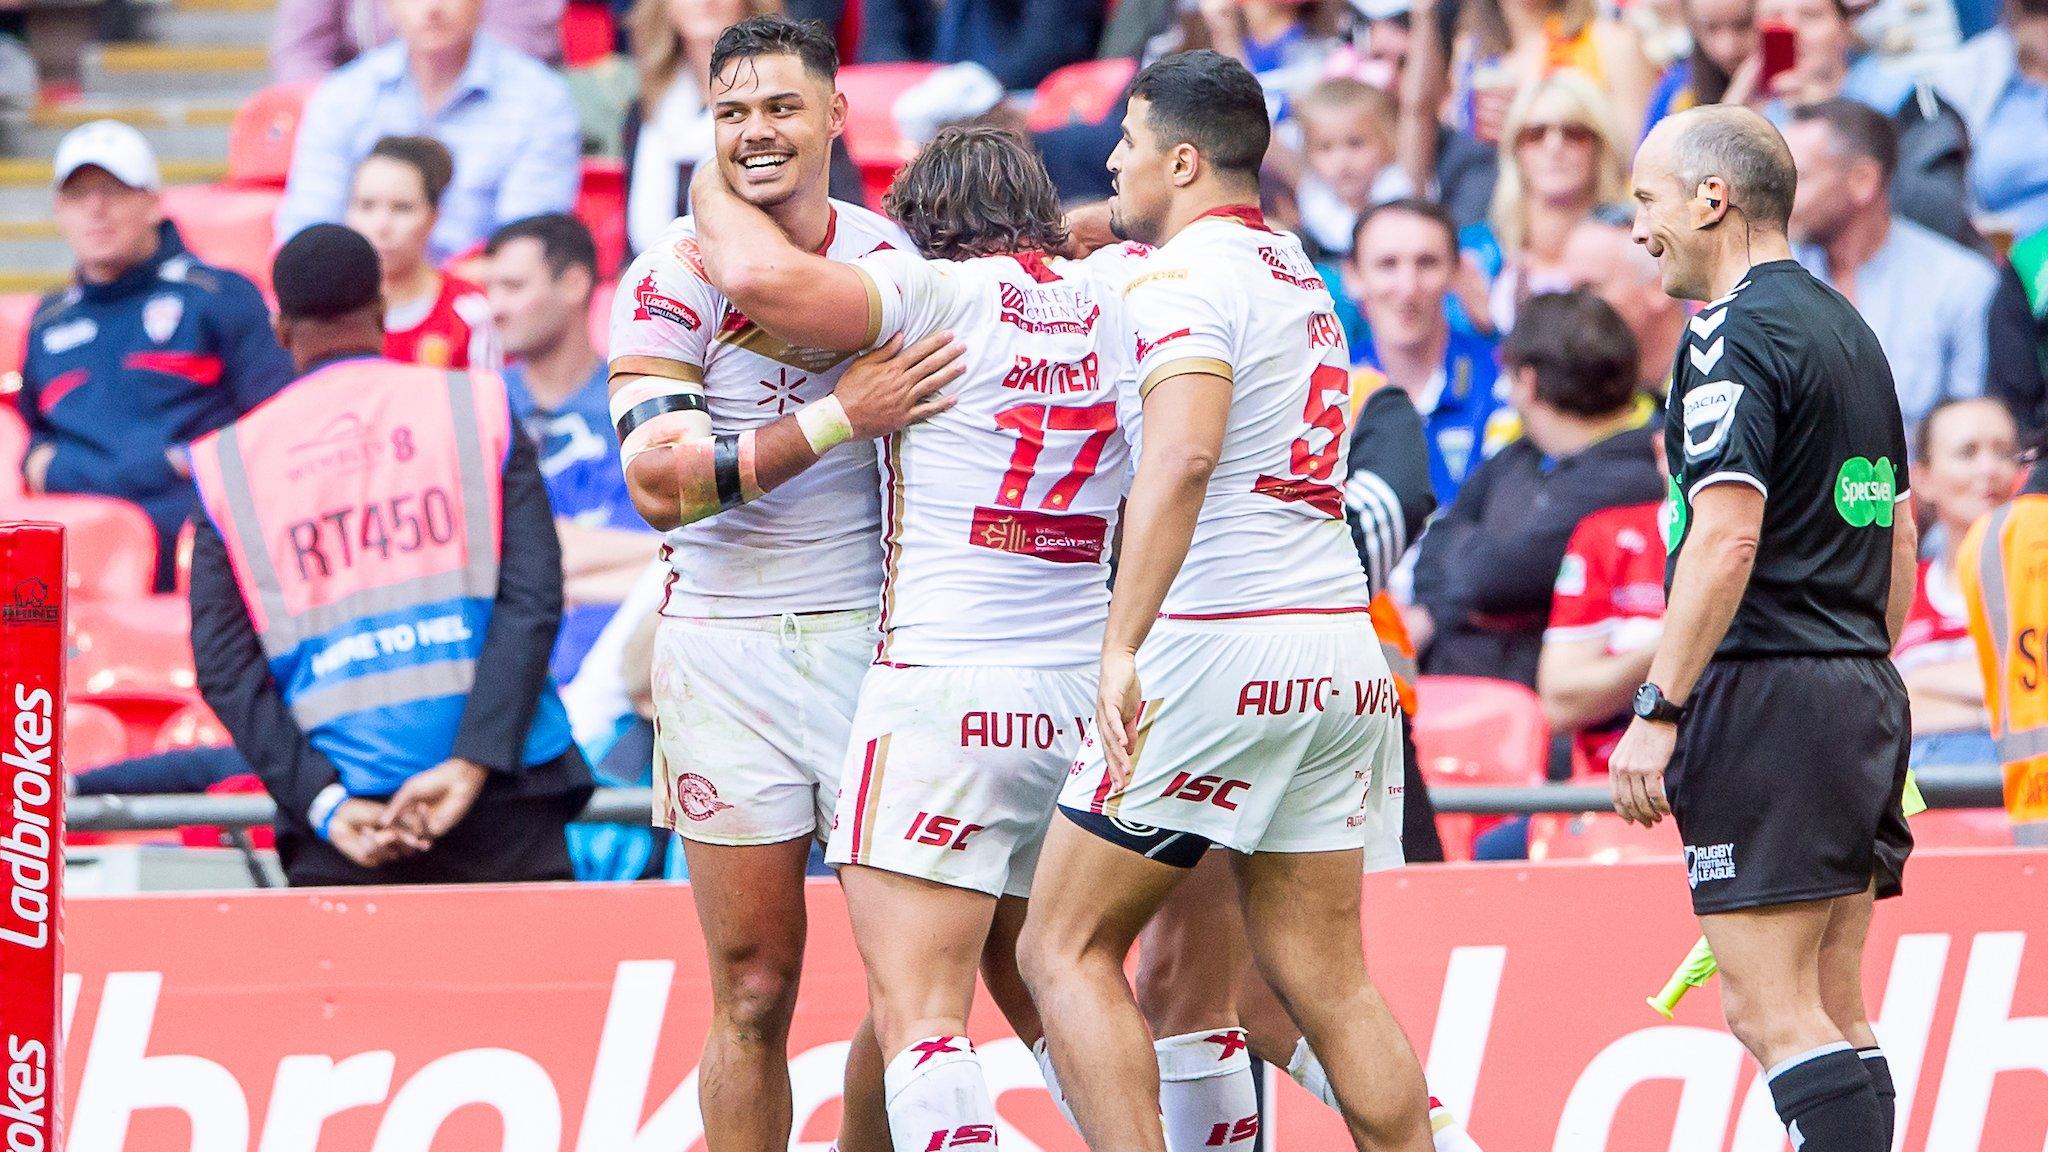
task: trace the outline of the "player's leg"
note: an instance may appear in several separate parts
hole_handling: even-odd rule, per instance
[[[843,1074],[841,1119],[835,1144],[836,1152],[892,1152],[892,1142],[887,1115],[884,1086],[885,1068],[871,1018],[864,1017],[850,1042]]]
[[[793,1118],[786,1043],[797,994],[806,929],[803,876],[811,841],[808,835],[778,844],[734,846],[684,841],[694,900],[705,940],[712,994],[711,1021],[699,1067],[699,1094],[709,1152],[779,1152],[787,1147]]]
[[[1341,1111],[1360,1148],[1381,1152],[1433,1152],[1424,1083],[1417,1057],[1366,972],[1360,911],[1364,853],[1356,849],[1325,852],[1264,852],[1233,857],[1252,954],[1261,973],[1322,1062]]]
[[[1861,1059],[1829,1014],[1822,995],[1822,944],[1834,912],[1835,900],[1819,900],[1702,915],[1699,919],[1720,966],[1724,1014],[1731,1030],[1763,1066],[1779,1115],[1794,1136],[1793,1143],[1809,1152],[1880,1152],[1886,1146],[1880,1103]]]
[[[1080,1130],[1059,1081],[1045,1036],[1043,1022],[1019,969],[1018,942],[1030,908],[1026,897],[1005,895],[999,902],[983,952],[981,970],[983,984],[1017,1037],[1031,1049],[1049,1093],[1065,1120]]]
[[[1879,1101],[1888,1149],[1895,1125],[1896,1091],[1887,1059],[1870,1025],[1863,990],[1862,972],[1865,947],[1874,905],[1874,888],[1869,892],[1835,899],[1821,944],[1820,957],[1821,994],[1825,1010],[1843,1036],[1857,1051]]]
[[[885,1065],[884,1082],[893,1147],[913,1150],[974,1142],[973,1135],[993,1131],[995,1113],[978,1058],[965,1033],[977,968],[997,900],[989,895],[862,865],[846,865],[839,873],[868,978],[871,1020]]]
[[[1018,948],[1019,965],[1041,1016],[1060,1085],[1090,1148],[1097,1152],[1166,1152],[1158,1111],[1158,1071],[1150,1036],[1124,975],[1123,962],[1143,926],[1184,876],[1187,869],[1147,858],[1080,827],[1063,810],[1053,820],[1034,882],[1034,897]]]
[[[1161,1078],[1159,1107],[1170,1152],[1193,1152],[1202,1148],[1248,1149],[1256,1145],[1258,1126],[1256,1087],[1235,1000],[1249,961],[1225,852],[1209,851],[1168,898],[1140,935],[1135,997],[1152,1033]]]

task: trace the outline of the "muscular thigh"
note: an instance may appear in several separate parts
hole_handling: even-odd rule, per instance
[[[684,841],[693,898],[697,910],[715,983],[724,983],[728,974],[754,966],[764,966],[793,978],[800,966],[807,927],[804,872],[811,842],[806,836],[776,844],[733,846]]]
[[[1242,919],[1225,851],[1211,850],[1171,895],[1140,934],[1136,991],[1139,1005],[1156,1035],[1175,1035],[1236,1022],[1236,992],[1248,960]]]

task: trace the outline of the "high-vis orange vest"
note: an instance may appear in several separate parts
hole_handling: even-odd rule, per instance
[[[363,357],[327,365],[300,379],[239,421],[194,442],[190,455],[202,505],[221,537],[264,654],[301,729],[335,767],[350,795],[387,795],[407,778],[449,758],[497,595],[502,528],[502,475],[514,434],[504,384],[491,372],[455,373]],[[523,750],[526,765],[560,756],[571,743],[566,713],[550,684],[544,690]]]
[[[1404,712],[1412,719],[1416,711],[1415,678],[1419,671],[1416,651],[1398,605],[1387,592],[1380,592],[1368,603],[1368,613],[1388,665]]]
[[[1977,522],[1965,536],[1958,559],[1959,577],[1967,603],[1970,631],[1978,649],[1991,730],[2004,771],[2004,799],[2014,825],[2048,824],[2048,646],[2048,538],[2048,495],[2022,495]]]

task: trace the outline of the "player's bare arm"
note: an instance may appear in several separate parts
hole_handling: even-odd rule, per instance
[[[809,404],[761,428],[735,434],[713,434],[699,384],[693,393],[680,390],[672,379],[613,375],[612,410],[620,434],[627,482],[635,507],[652,527],[667,531],[756,499],[804,471],[842,442],[879,436],[943,410],[952,401],[937,394],[963,371],[960,346],[940,332],[905,348],[895,339],[852,363],[830,396]],[[650,422],[636,419],[636,412],[657,411]]]
[[[1728,629],[1747,586],[1757,552],[1765,501],[1763,493],[1745,483],[1716,483],[1693,493],[1691,505],[1692,522],[1672,579],[1664,628],[1648,677],[1670,701],[1683,705]],[[1610,760],[1610,780],[1616,811],[1628,820],[1650,827],[1670,811],[1662,778],[1676,744],[1677,726],[1638,718],[1632,721]]]
[[[1155,382],[1144,398],[1145,445],[1126,503],[1116,585],[1104,638],[1097,721],[1109,765],[1120,787],[1128,778],[1141,691],[1135,668],[1135,656],[1156,619],[1190,546],[1209,480],[1219,458],[1230,409],[1231,381],[1214,373],[1188,372]]]
[[[1537,690],[1553,730],[1573,730],[1594,724],[1627,710],[1636,687],[1649,678],[1654,648],[1609,654],[1606,638],[1597,636],[1578,640],[1544,642],[1537,672]]]
[[[1911,500],[1901,493],[1895,504],[1890,571],[1890,582],[1886,614],[1887,633],[1892,645],[1896,648],[1911,609],[1917,577],[1917,564],[1919,544],[1918,533]]]
[[[691,185],[691,203],[707,274],[714,286],[750,319],[778,337],[810,347],[840,351],[860,351],[873,345],[880,328],[880,315],[873,289],[857,269],[802,249],[792,243],[767,213],[735,195],[718,165],[700,166]]]

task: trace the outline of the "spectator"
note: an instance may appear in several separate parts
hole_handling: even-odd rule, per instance
[[[292,238],[274,261],[280,333],[303,376],[225,433],[194,443],[193,471],[206,513],[195,536],[191,588],[194,656],[201,692],[278,804],[277,850],[293,885],[568,879],[572,875],[565,826],[591,794],[591,778],[546,670],[561,612],[561,566],[552,519],[532,446],[511,426],[503,388],[494,374],[440,372],[383,360],[378,270],[368,241],[340,226],[321,224]],[[290,539],[296,563],[273,555],[271,541]]]
[[[385,0],[279,0],[271,42],[271,73],[279,84],[318,80],[366,51],[390,41],[395,33],[391,16],[384,9]],[[482,17],[482,29],[519,52],[556,64],[561,58],[561,26],[565,8],[564,0],[487,0]]]
[[[2003,400],[2019,421],[2024,442],[2037,443],[2041,431],[2048,426],[2048,228],[2015,242],[2008,254],[2008,264],[2000,271],[2000,286],[1993,300],[1987,393]]]
[[[629,115],[632,146],[627,208],[628,238],[635,252],[643,250],[682,213],[691,172],[714,152],[712,119],[706,90],[711,50],[723,29],[749,16],[771,14],[780,9],[772,0],[637,0],[627,18],[627,30],[641,85],[636,113]]]
[[[489,307],[512,363],[503,374],[513,414],[536,444],[561,543],[566,608],[550,671],[556,681],[566,685],[575,677],[587,651],[657,552],[659,541],[636,512],[625,483],[609,412],[606,365],[592,345],[588,328],[598,260],[591,233],[571,215],[551,214],[514,222],[499,230],[487,244]]]
[[[1097,39],[1103,31],[1107,5],[1101,0],[866,0],[860,8],[862,26],[859,58],[865,62],[909,61],[976,62],[991,70],[1009,91],[1031,89],[1058,67],[1094,58]]]
[[[1359,216],[1372,204],[1409,195],[1413,188],[1395,161],[1396,102],[1388,93],[1356,80],[1335,77],[1315,84],[1294,101],[1294,114],[1301,130],[1304,170],[1295,194],[1311,253],[1318,260],[1348,256]]]
[[[1887,69],[1877,55],[1862,51],[1843,0],[1757,0],[1757,20],[1789,25],[1795,32],[1794,66],[1774,79],[1763,112],[1783,130],[1797,107],[1840,97],[1863,103],[1895,119],[1900,160],[1894,167],[1892,198],[1901,214],[1961,244],[1978,243],[1969,215],[1965,179],[1971,144],[1962,119],[1928,88],[1919,87],[1901,73]]]
[[[1609,94],[1617,131],[1627,140],[1637,139],[1656,76],[1634,28],[1601,14],[1593,0],[1473,0],[1463,6],[1463,26],[1453,61],[1452,112],[1454,125],[1489,143],[1511,144],[1515,128],[1508,122],[1512,109],[1541,82],[1566,71],[1576,73],[1584,85]]]
[[[1513,414],[1498,393],[1494,348],[1491,340],[1452,326],[1447,301],[1460,261],[1450,220],[1440,207],[1420,200],[1398,200],[1370,208],[1359,221],[1356,246],[1346,270],[1349,289],[1359,298],[1369,331],[1352,348],[1357,371],[1354,391],[1376,388],[1381,378],[1408,395],[1423,418],[1431,482],[1438,507],[1450,507],[1472,467],[1506,441]]]
[[[1760,64],[1757,55],[1759,44],[1754,0],[1684,0],[1684,11],[1692,49],[1667,69],[1651,96],[1644,132],[1668,115],[1696,106],[1720,103],[1746,103],[1754,92]]]
[[[1344,6],[1334,0],[1196,0],[1208,46],[1238,60],[1257,76],[1268,93],[1269,104],[1277,105],[1288,92],[1307,85],[1322,70],[1326,56],[1336,47],[1336,35]]]
[[[1890,364],[1909,431],[1943,399],[1980,395],[1985,389],[1989,306],[1997,286],[1996,270],[1984,257],[1893,213],[1889,188],[1898,153],[1891,120],[1860,102],[1838,98],[1798,109],[1785,134],[1797,167],[1798,186],[1789,226],[1796,256],[1807,269],[1843,293],[1878,335]]]
[[[1397,160],[1415,188],[1428,190],[1429,196],[1443,205],[1460,229],[1483,222],[1491,206],[1499,164],[1499,149],[1443,122],[1439,114],[1449,88],[1449,32],[1436,0],[1354,0],[1354,6],[1366,20],[1364,57],[1351,66],[1363,80],[1386,86],[1399,100]],[[1332,62],[1337,68],[1345,67],[1342,58]]]
[[[184,454],[185,443],[238,417],[277,391],[291,377],[291,364],[271,330],[269,313],[258,290],[242,275],[200,262],[185,249],[177,229],[162,213],[158,166],[142,133],[125,124],[102,119],[74,129],[61,140],[54,159],[55,221],[76,262],[75,283],[40,302],[29,328],[17,404],[31,436],[22,471],[31,492],[88,493],[132,500],[148,514],[158,536],[156,583],[160,591],[172,586],[178,532],[195,507]]]
[[[1998,218],[2002,232],[2021,238],[2048,227],[2048,148],[2043,147],[2043,125],[2048,123],[2048,0],[2006,0],[2002,25],[1971,39],[1933,73],[1932,81],[1940,95],[1959,112],[1973,147],[1968,180],[1969,203],[1979,212]]]
[[[390,137],[378,142],[356,171],[344,222],[371,242],[379,257],[384,306],[384,353],[387,358],[432,367],[498,369],[499,357],[488,304],[480,287],[437,269],[428,257],[428,239],[437,219],[437,206],[452,177],[452,161],[446,149],[429,137]]]
[[[1635,338],[1641,355],[1637,378],[1644,392],[1662,399],[1668,392],[1668,385],[1687,322],[1686,306],[1664,291],[1661,273],[1654,258],[1632,240],[1632,213],[1616,205],[1603,205],[1571,232],[1563,255],[1573,288],[1597,294],[1625,320]]]
[[[1969,633],[1967,607],[1956,577],[1958,552],[1972,523],[2010,499],[2019,480],[2017,428],[2010,414],[1996,400],[1950,400],[1934,408],[1919,429],[1912,491],[1932,512],[1939,531],[1939,553],[1920,563],[1913,604],[1892,656],[1909,691],[1913,732],[1911,764],[1923,779],[1969,773],[1979,781],[1998,778],[1999,759],[1990,734],[1981,672]]]
[[[449,147],[455,170],[428,247],[437,263],[477,245],[501,223],[542,212],[570,210],[580,182],[578,116],[563,79],[539,62],[478,31],[482,0],[389,0],[400,40],[372,50],[322,81],[309,100],[297,134],[287,189],[276,219],[277,234],[288,238],[311,223],[342,220],[347,207],[351,174],[381,138],[397,135],[429,135]]]
[[[1512,327],[1518,303],[1536,293],[1563,289],[1571,283],[1562,252],[1572,230],[1600,204],[1622,201],[1626,188],[1626,156],[1601,93],[1577,73],[1557,73],[1531,87],[1506,118],[1508,134],[1489,223],[1464,230],[1461,245],[1470,250],[1490,282],[1486,315],[1472,318],[1503,333]]]
[[[1630,705],[1636,688],[1645,681],[1662,630],[1666,555],[1659,514],[1662,500],[1606,508],[1587,515],[1573,531],[1557,576],[1538,666],[1537,688],[1553,732],[1572,734],[1574,776],[1605,775],[1609,757],[1632,716]],[[1666,474],[1662,437],[1652,436],[1649,443],[1661,476]]]
[[[1502,345],[1501,360],[1526,434],[1475,468],[1447,514],[1430,527],[1422,540],[1414,574],[1415,608],[1410,617],[1425,673],[1487,676],[1535,686],[1542,637],[1556,577],[1571,534],[1585,516],[1599,509],[1655,501],[1663,491],[1648,442],[1652,435],[1635,404],[1638,352],[1627,327],[1608,305],[1585,293],[1557,293],[1531,298],[1522,322]]]

